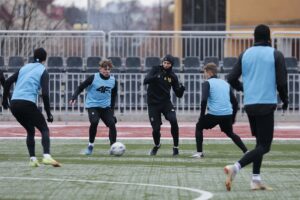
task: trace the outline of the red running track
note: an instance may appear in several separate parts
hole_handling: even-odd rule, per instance
[[[49,125],[51,137],[88,137],[89,122],[68,122],[68,124],[61,122],[57,122]],[[130,122],[118,122],[117,127],[118,137],[127,138],[136,138],[152,137],[152,130],[149,123],[145,122],[140,123]],[[275,133],[274,138],[279,138],[300,139],[300,123],[275,123]],[[15,122],[1,122],[0,127],[0,138],[7,137],[25,137],[26,135],[25,129]],[[180,138],[194,138],[195,124],[190,122],[179,122],[179,130]],[[251,138],[250,128],[248,123],[238,123],[234,125],[234,132],[243,138]],[[212,129],[204,131],[204,138],[226,138],[226,135],[220,131],[218,126]],[[170,127],[169,123],[163,123],[161,130],[162,137],[167,138],[171,137],[170,131]],[[97,137],[108,137],[108,130],[101,122],[98,127]],[[40,136],[39,132],[40,131],[36,130],[36,136]]]

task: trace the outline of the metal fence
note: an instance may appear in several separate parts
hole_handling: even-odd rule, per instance
[[[199,57],[202,62],[207,57],[217,57],[220,61],[225,57],[237,56],[244,50],[253,44],[252,32],[241,32],[209,31],[159,31],[112,31],[108,33],[109,39],[109,44],[108,55],[114,56],[118,56],[123,58],[136,56],[141,58],[142,60],[151,56],[163,57],[167,53],[173,54],[181,59],[193,56]]]
[[[0,31],[0,55],[7,59],[12,56],[20,56],[26,59],[31,56],[33,56],[33,50],[39,47],[43,47],[47,50],[48,56],[60,56],[66,58],[72,56],[78,56],[84,58],[91,56],[106,56],[106,44],[105,33],[102,31]]]
[[[198,57],[202,66],[206,57],[216,57],[220,62],[221,67],[225,57],[236,57],[247,48],[253,45],[253,32],[231,32],[221,31],[215,32],[185,31],[113,31],[106,34],[101,31],[0,31],[0,56],[5,57],[4,67],[9,67],[7,63],[8,58],[12,56],[20,56],[26,59],[31,56],[34,48],[42,46],[47,50],[49,56],[61,56],[65,61],[68,57],[75,56],[83,57],[83,60],[90,56],[106,57],[113,56],[120,57],[123,61],[128,57],[139,57],[143,66],[146,58],[153,56],[161,58],[168,52],[179,58],[182,66],[185,58],[193,56]],[[68,103],[72,93],[78,85],[90,75],[90,73],[72,73],[63,71],[59,73],[50,73],[50,96],[51,106],[55,113],[62,114],[66,112],[75,114],[84,113],[84,91],[78,98],[78,104],[71,106]],[[146,96],[146,88],[142,83],[146,73],[115,73],[119,86],[119,91],[117,101],[117,112],[122,113],[145,113],[147,109]],[[173,93],[171,98],[178,112],[186,115],[191,114],[199,113],[201,94],[201,83],[204,79],[202,73],[178,73],[180,81],[185,85],[186,89],[184,96],[180,99],[176,98]],[[292,57],[296,58],[297,70],[300,57],[300,32],[274,32],[272,35],[273,46],[284,53],[285,57]],[[291,73],[288,75],[290,106],[290,114],[299,114],[299,73]],[[240,108],[242,108],[242,94],[236,93],[240,103]],[[224,78],[224,74],[221,73],[219,77]],[[3,115],[9,112],[2,111]],[[11,73],[6,73],[7,77]],[[38,104],[42,107],[42,102]]]
[[[85,90],[78,97],[75,106],[70,105],[69,102],[73,93],[76,89],[80,82],[84,81],[91,74],[83,73],[50,73],[50,78],[49,82],[50,90],[50,106],[54,113],[62,115],[67,112],[73,114],[86,114],[84,106],[85,100]],[[146,86],[142,84],[146,74],[142,73],[118,73],[113,74],[117,80],[119,89],[116,102],[116,113],[121,114],[132,114],[147,113],[147,103]],[[179,80],[186,88],[183,98],[177,98],[173,92],[171,92],[171,99],[178,113],[185,115],[196,114],[200,113],[201,94],[202,90],[201,84],[204,80],[203,74],[196,74],[178,73]],[[299,86],[300,74],[289,74],[288,77],[289,97],[290,101],[288,113],[291,115],[296,114],[300,114],[299,108],[300,106],[299,98],[300,94]],[[242,93],[236,92],[236,96],[239,103],[240,112],[243,112],[243,102]],[[43,109],[43,104],[40,97],[37,105]],[[226,74],[219,74],[220,78],[224,79]],[[8,114],[8,111],[2,111],[3,114]],[[280,99],[278,102],[281,105]]]

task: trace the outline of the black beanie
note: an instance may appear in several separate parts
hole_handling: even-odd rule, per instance
[[[163,61],[167,61],[171,63],[172,66],[174,63],[174,57],[172,55],[168,54],[163,58],[162,62]]]
[[[261,25],[256,26],[254,33],[254,36],[255,42],[269,42],[271,39],[270,34],[270,30],[268,26],[263,24],[259,24]]]
[[[44,48],[38,48],[34,50],[34,62],[38,62],[40,63],[46,60],[47,57],[47,53]]]

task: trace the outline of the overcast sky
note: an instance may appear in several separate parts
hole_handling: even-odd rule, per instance
[[[83,8],[87,8],[87,4],[88,0],[55,0],[54,3],[56,5],[61,5],[68,6],[75,5],[76,7]],[[161,1],[165,1],[163,0],[139,0],[142,4],[151,6],[153,4],[157,4]],[[101,6],[105,6],[108,2],[115,1],[121,1],[119,0],[90,0],[91,2],[95,1],[96,2],[101,2]],[[121,0],[124,1],[129,1],[127,0]]]

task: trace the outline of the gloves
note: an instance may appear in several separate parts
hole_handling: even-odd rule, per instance
[[[156,76],[158,77],[156,78],[164,78],[166,76],[166,72],[163,70],[159,70]]]
[[[180,83],[180,89],[183,91],[185,91],[185,87]]]
[[[2,103],[2,107],[5,109],[8,109],[9,107],[8,99],[3,99]]]
[[[288,102],[289,104],[288,100],[284,100],[282,106],[282,110],[287,110],[288,106]]]
[[[53,122],[53,116],[50,112],[50,114],[47,114],[47,121],[51,123]]]
[[[114,121],[116,125],[117,122],[117,119],[114,115],[113,118]]]

